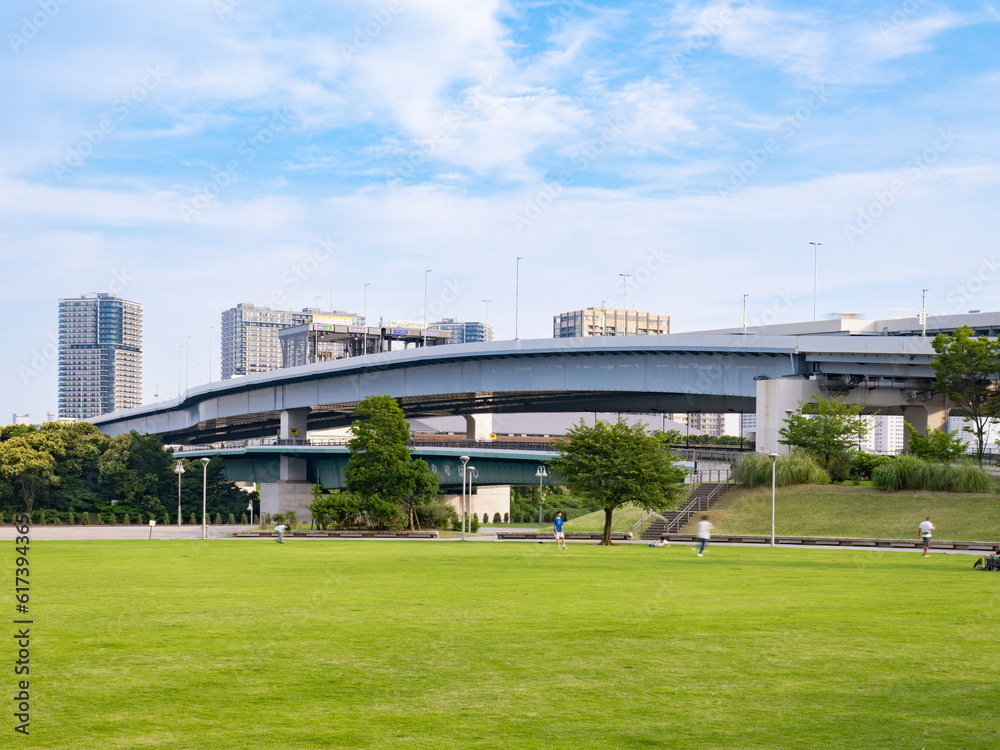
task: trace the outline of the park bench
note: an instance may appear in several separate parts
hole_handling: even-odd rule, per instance
[[[497,540],[552,540],[554,536],[552,531],[497,531]],[[566,540],[600,540],[603,536],[601,532],[565,532]],[[629,532],[611,532],[611,540],[631,540],[634,536]]]
[[[358,529],[344,530],[299,529],[284,532],[284,537],[327,538],[401,538],[434,539],[440,538],[438,530],[414,531],[399,531],[363,530]],[[274,535],[273,530],[245,529],[233,533],[234,538],[251,538],[270,537]]]

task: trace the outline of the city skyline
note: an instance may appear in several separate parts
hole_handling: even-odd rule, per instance
[[[86,5],[16,1],[0,10],[4,44],[0,83],[11,113],[0,125],[0,247],[6,364],[0,371],[0,409],[40,419],[57,405],[57,298],[106,291],[143,304],[143,402],[175,396],[185,353],[194,386],[220,376],[219,312],[243,301],[291,310],[312,307],[366,311],[369,318],[487,320],[498,339],[519,338],[549,338],[554,314],[601,304],[667,313],[674,332],[739,326],[745,294],[749,323],[785,323],[852,311],[870,319],[916,315],[924,290],[930,315],[1000,309],[994,218],[1000,191],[998,9],[972,2],[820,5],[797,2],[618,3],[376,2],[340,7],[310,2],[180,0],[169,7],[98,0]]]

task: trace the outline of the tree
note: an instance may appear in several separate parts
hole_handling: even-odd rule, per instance
[[[61,442],[51,436],[38,432],[31,432],[18,435],[0,443],[0,474],[15,483],[19,488],[26,512],[30,513],[33,509],[35,498],[42,489],[58,481],[55,471],[57,457],[61,457],[63,450]]]
[[[613,510],[624,505],[634,504],[649,510],[664,510],[674,506],[683,495],[683,470],[675,464],[675,457],[665,442],[666,435],[649,431],[640,423],[633,425],[621,421],[611,424],[600,420],[590,427],[581,419],[580,423],[569,430],[565,438],[553,443],[558,455],[551,463],[552,469],[573,494],[591,499],[605,510],[605,525],[600,545],[610,545]]]
[[[842,458],[853,452],[866,430],[865,420],[859,416],[864,406],[847,404],[836,398],[817,397],[814,401],[807,403],[799,402],[798,410],[786,418],[784,427],[778,431],[781,436],[780,443],[809,451],[828,469]]]
[[[372,526],[387,528],[399,523],[398,519],[405,513],[408,527],[412,528],[416,519],[415,505],[432,499],[437,493],[438,480],[423,461],[414,463],[406,443],[409,439],[409,427],[399,406],[391,395],[366,397],[354,411],[358,418],[353,424],[353,437],[349,442],[350,458],[345,470],[345,482],[347,490],[361,501],[361,511]]]
[[[910,424],[905,425],[909,435],[909,448],[911,453],[919,458],[929,461],[944,463],[950,463],[965,455],[968,447],[962,439],[945,431],[929,430],[927,436],[923,436]]]
[[[963,325],[952,334],[938,334],[931,343],[937,355],[931,365],[936,377],[931,386],[952,402],[964,409],[976,440],[977,459],[981,464],[989,425],[1000,414],[1000,394],[995,387],[1000,375],[1000,343],[985,337],[974,338],[972,328]]]

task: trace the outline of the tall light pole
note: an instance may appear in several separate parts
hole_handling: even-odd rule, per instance
[[[743,304],[742,319],[743,335],[746,335],[747,321],[746,303],[747,303],[748,294],[743,294]]]
[[[253,504],[252,498],[248,500],[248,507],[247,509],[249,513],[250,523],[251,527],[253,524]]]
[[[817,304],[818,282],[818,247],[822,245],[822,242],[809,242],[809,244],[814,246],[814,323],[817,318]]]
[[[185,392],[187,392],[189,385],[189,356],[191,335],[186,337],[185,354]]]
[[[428,308],[427,304],[428,284],[428,276],[432,269],[426,269],[425,272],[424,309],[423,334],[423,346],[426,347],[426,334],[428,323],[428,318],[427,314]]]
[[[776,484],[775,480],[776,476],[776,459],[780,456],[776,453],[771,452],[769,456],[772,460],[772,498],[771,539],[770,546],[775,548],[775,490]]]
[[[461,474],[462,482],[462,500],[460,516],[462,537],[463,542],[465,539],[465,518],[466,496],[466,466],[471,457],[465,455],[459,457],[462,464]]]
[[[543,523],[542,512],[542,505],[543,501],[542,494],[542,484],[545,477],[547,477],[547,472],[544,466],[540,465],[536,471],[536,475],[539,479],[539,524]]]
[[[182,366],[183,362],[182,355],[184,349],[184,345],[179,345],[178,360],[178,398],[180,399],[181,394],[182,374]]]
[[[364,327],[363,340],[363,354],[367,354],[367,332],[368,328],[367,321],[367,289],[371,284],[365,281],[363,291],[363,323]]]
[[[207,539],[207,517],[206,513],[207,501],[207,469],[210,459],[208,458],[200,458],[203,465],[203,539]]]
[[[522,259],[522,256],[516,256],[516,263],[515,288],[515,340],[518,340],[519,308],[519,264]]]
[[[927,316],[926,309],[926,293],[929,289],[922,289],[922,301],[920,313],[920,321],[922,325],[922,336],[926,337]]]
[[[469,527],[469,532],[471,535],[471,515],[472,517],[471,509],[472,487],[473,479],[478,477],[478,471],[476,467],[471,465],[467,467],[466,472],[469,476],[467,498],[468,496],[468,511],[466,515]]]
[[[627,335],[627,310],[626,303],[627,280],[632,274],[619,273],[618,275],[623,278],[623,328],[622,335]]]
[[[185,471],[181,460],[178,459],[174,470],[178,477],[178,499],[177,522],[178,527],[181,527],[182,523],[181,492],[181,483],[182,475]]]
[[[483,299],[482,302],[484,302],[486,306],[485,321],[485,325],[488,326],[489,324],[489,305],[492,300],[490,299]]]

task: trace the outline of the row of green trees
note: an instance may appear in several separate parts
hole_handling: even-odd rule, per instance
[[[32,425],[10,425],[0,430],[0,511],[10,512],[43,509],[51,513],[100,514],[161,519],[166,514],[176,522],[177,504],[177,475],[173,472],[177,460],[157,436],[132,432],[111,438],[86,421],[68,424],[49,422],[39,428]],[[207,466],[207,506],[210,517],[245,513],[250,497],[233,483],[226,480],[221,459],[213,458]],[[181,510],[185,518],[195,512],[200,519],[202,508],[202,463],[196,460],[182,460],[185,470],[181,484]]]

